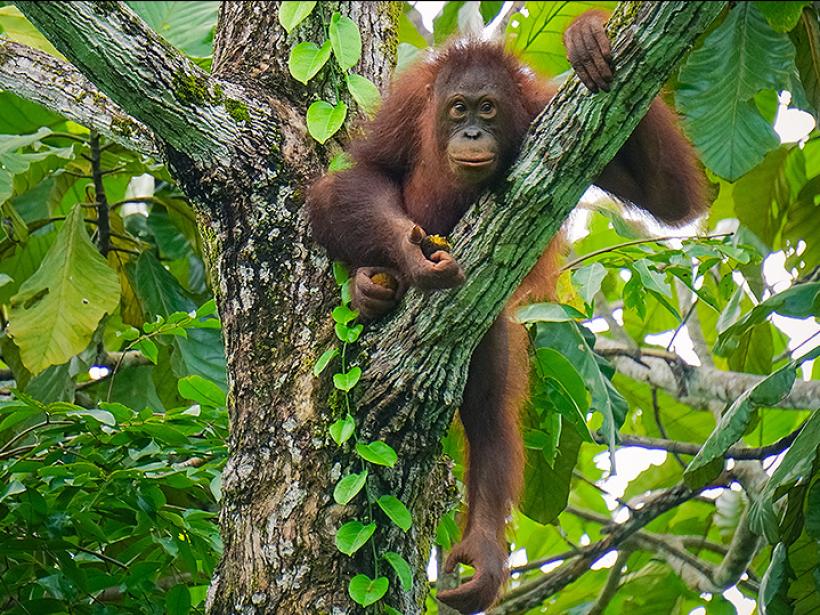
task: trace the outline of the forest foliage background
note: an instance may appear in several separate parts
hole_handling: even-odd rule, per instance
[[[697,229],[657,229],[599,194],[589,193],[571,224],[572,247],[560,280],[560,303],[529,306],[519,316],[531,332],[534,384],[524,420],[527,466],[525,495],[511,523],[512,592],[533,592],[554,564],[580,556],[585,547],[605,539],[625,513],[652,507],[656,497],[680,485],[709,489],[655,516],[647,526],[591,567],[582,579],[526,612],[587,613],[815,613],[820,611],[820,402],[817,311],[820,304],[820,134],[808,119],[820,114],[820,32],[816,2],[740,2],[721,16],[676,72],[663,96],[675,106],[712,182],[714,203]],[[0,90],[0,369],[0,609],[10,613],[203,613],[206,590],[222,549],[216,522],[227,434],[225,357],[203,241],[190,205],[162,163],[124,148],[38,105]],[[502,32],[508,46],[544,78],[563,78],[568,70],[560,34],[573,17],[591,8],[611,9],[614,3],[571,2],[445,2],[429,33],[409,2],[399,24],[398,71],[417,59],[422,50],[479,21]],[[127,2],[151,27],[204,68],[209,68],[218,2]],[[0,36],[60,56],[11,3],[0,3]],[[439,525],[437,550],[443,554],[459,537],[456,509]],[[454,429],[444,444],[459,479],[463,476],[460,435]],[[787,114],[806,125],[801,134],[784,139]],[[618,442],[618,477],[606,451],[609,442]]]

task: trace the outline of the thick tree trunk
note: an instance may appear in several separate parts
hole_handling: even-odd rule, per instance
[[[338,552],[334,544],[334,533],[351,512],[333,502],[332,489],[347,461],[328,434],[327,425],[336,417],[328,404],[330,387],[311,374],[315,359],[335,339],[329,313],[337,293],[326,256],[310,239],[303,205],[305,188],[324,168],[303,123],[304,114],[313,94],[328,94],[306,88],[288,76],[287,61],[290,48],[301,40],[322,40],[324,34],[318,10],[288,37],[278,22],[276,9],[265,3],[224,3],[220,13],[214,65],[215,77],[242,85],[260,99],[267,100],[283,121],[274,140],[282,150],[263,157],[251,144],[239,159],[256,165],[243,170],[228,203],[211,203],[213,244],[219,286],[218,297],[228,359],[231,423],[230,458],[223,475],[222,535],[225,548],[222,562],[213,580],[208,601],[209,614],[354,612],[345,584],[362,566]],[[397,12],[389,3],[322,3],[327,20],[335,9],[357,21],[363,36],[363,60],[354,70],[385,87],[394,58]]]
[[[341,449],[328,437],[327,426],[339,416],[328,379],[317,380],[311,373],[314,360],[334,339],[329,310],[336,296],[326,256],[309,238],[303,207],[305,186],[322,168],[322,153],[306,135],[303,119],[307,103],[331,84],[303,87],[288,77],[286,63],[290,47],[301,40],[319,40],[322,16],[338,10],[356,20],[363,35],[363,59],[357,70],[383,87],[394,59],[399,3],[327,2],[289,36],[279,27],[276,2],[222,3],[212,76],[206,75],[153,34],[123,4],[91,2],[19,2],[21,9],[96,87],[153,132],[161,155],[198,209],[212,262],[228,357],[232,453],[223,477],[222,528],[225,552],[209,593],[209,613],[356,613],[345,587],[355,573],[373,571],[369,550],[348,559],[333,546],[336,528],[362,511],[336,505],[331,497],[335,481],[355,463],[348,445]],[[407,614],[419,612],[427,591],[424,573],[436,522],[452,497],[447,470],[439,459],[439,440],[459,403],[471,352],[586,187],[626,140],[675,64],[724,4],[707,2],[625,3],[614,18],[617,34],[613,50],[618,72],[611,94],[589,97],[572,79],[538,122],[503,197],[483,199],[466,217],[455,234],[457,255],[469,280],[461,289],[427,295],[411,293],[394,319],[371,330],[359,345],[358,361],[365,369],[357,411],[361,436],[385,439],[400,453],[396,467],[373,476],[386,493],[397,495],[413,513],[413,526],[407,534],[392,529],[376,534],[381,549],[400,552],[417,571],[413,591],[403,593],[392,576],[388,602]],[[0,86],[8,72],[0,54]]]

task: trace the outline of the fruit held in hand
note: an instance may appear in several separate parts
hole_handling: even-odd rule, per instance
[[[422,252],[427,259],[430,259],[433,253],[440,251],[451,252],[452,246],[446,238],[440,235],[427,235],[421,240],[420,245]]]
[[[381,272],[374,274],[371,278],[373,283],[386,288],[396,291],[398,288],[398,283],[396,279],[392,276],[387,273]]]

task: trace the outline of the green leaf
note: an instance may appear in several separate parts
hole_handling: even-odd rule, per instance
[[[572,273],[572,281],[585,303],[591,305],[595,294],[600,291],[601,284],[607,273],[605,267],[600,263],[597,262],[582,268]]]
[[[797,363],[793,361],[773,373],[746,391],[725,411],[717,425],[697,454],[684,471],[684,481],[691,487],[700,487],[712,480],[722,467],[722,460],[727,450],[741,438],[753,419],[756,408],[775,405],[790,391],[795,379]]]
[[[326,41],[321,47],[312,42],[302,42],[295,46],[291,51],[288,62],[290,74],[298,81],[306,85],[310,79],[314,77],[327,62],[330,57],[331,49],[330,41]]]
[[[547,1],[527,5],[527,15],[517,12],[509,21],[506,39],[509,49],[540,74],[550,77],[556,76],[570,69],[561,35],[576,17],[592,8],[610,10],[615,7],[616,2],[598,2],[592,3],[582,2]]]
[[[583,378],[591,396],[590,408],[604,416],[604,423],[601,429],[611,449],[614,448],[617,428],[623,423],[627,410],[627,404],[603,372],[597,357],[578,325],[573,322],[538,322],[536,326],[535,348],[551,348],[557,351],[569,361]]]
[[[335,421],[329,428],[330,435],[337,445],[341,445],[351,437],[355,430],[355,419],[349,414],[342,419]]]
[[[93,409],[83,409],[81,410],[65,412],[66,416],[74,416],[82,418],[89,417],[96,423],[107,425],[112,427],[116,425],[116,420],[113,414],[105,410]],[[58,412],[54,412],[54,414],[59,414]]]
[[[787,32],[793,29],[797,25],[804,7],[809,5],[810,1],[806,0],[800,1],[762,1],[759,0],[755,2],[757,7],[764,16],[771,27],[778,32]]]
[[[145,312],[150,320],[157,315],[170,319],[177,311],[186,317],[190,313],[195,313],[197,303],[192,300],[174,277],[149,251],[141,253],[134,267],[128,269],[129,278],[133,279],[135,291]],[[176,335],[171,338],[171,367],[176,377],[184,377],[193,374],[199,375],[219,385],[223,390],[227,390],[227,384],[224,349],[221,332],[217,329],[205,328],[193,328],[187,330],[186,338]],[[148,332],[150,327],[146,325],[144,329]]]
[[[334,261],[332,265],[334,278],[337,285],[342,285],[346,283],[350,278],[350,273],[348,268],[343,262],[339,261]]]
[[[389,467],[393,467],[397,461],[398,458],[395,450],[383,441],[374,441],[367,444],[357,443],[355,448],[358,455],[368,462]]]
[[[796,57],[795,61],[800,79],[815,118],[820,117],[820,47],[817,43],[820,38],[820,28],[817,11],[807,7],[803,12],[798,24],[791,34],[791,38],[796,48]]]
[[[139,351],[155,365],[157,364],[158,356],[158,349],[155,343],[150,338],[143,338],[134,345],[134,349]]]
[[[346,81],[348,90],[356,102],[368,117],[373,117],[376,113],[381,103],[381,95],[378,89],[374,83],[365,77],[353,73],[346,75]]]
[[[332,316],[334,322],[341,324],[346,325],[359,316],[358,311],[350,309],[348,306],[340,305],[333,309]]]
[[[581,442],[580,437],[575,429],[561,429],[557,455],[553,464],[548,463],[540,450],[525,450],[524,489],[519,507],[522,513],[531,519],[546,525],[554,522],[567,505],[572,477],[572,472],[576,465]]]
[[[316,5],[316,1],[291,1],[287,2],[282,2],[279,6],[279,12],[278,16],[280,24],[284,27],[288,34],[305,19],[310,15]]]
[[[631,268],[638,274],[645,289],[665,295],[671,298],[671,291],[665,279],[664,275],[648,267],[651,263],[646,259],[641,259],[633,262]]]
[[[774,471],[764,487],[751,504],[749,510],[749,519],[750,527],[755,533],[765,536],[771,544],[778,542],[780,538],[778,516],[773,507],[774,496],[781,487],[799,479],[806,477],[811,473],[820,440],[820,410],[815,410],[806,422],[795,440],[784,456],[781,462]]]
[[[183,447],[189,444],[188,436],[184,434],[180,431],[164,423],[146,423],[138,427],[138,430],[143,432],[158,441],[176,447]]]
[[[524,324],[539,322],[571,322],[578,318],[584,318],[585,316],[570,306],[553,303],[537,303],[524,306],[518,309],[515,314],[515,321],[519,323]]]
[[[90,342],[93,334],[104,315],[113,313],[119,304],[120,286],[116,273],[111,269],[91,242],[84,225],[81,206],[73,208],[36,273],[22,284],[17,294],[13,297],[8,331],[19,349],[22,362],[33,375],[50,366],[64,363],[83,350]]]
[[[0,32],[8,39],[24,45],[38,49],[56,57],[63,59],[63,57],[53,46],[21,12],[15,6],[3,6],[0,10]]]
[[[357,24],[351,19],[336,12],[335,11],[331,17],[329,29],[329,35],[334,55],[339,66],[344,70],[348,70],[358,63],[362,52],[361,36]]]
[[[342,478],[335,486],[333,496],[337,504],[344,505],[351,501],[361,490],[364,486],[368,475],[367,469],[360,473],[352,473]]]
[[[338,550],[343,553],[350,556],[361,548],[375,532],[376,524],[372,522],[365,525],[357,520],[353,520],[347,522],[342,526],[338,530],[335,537],[335,543]]]
[[[212,52],[213,31],[216,25],[219,2],[211,1],[184,1],[170,0],[168,1],[132,1],[126,2],[152,29],[188,55],[200,58],[211,56]]]
[[[358,574],[351,579],[349,584],[348,591],[351,598],[357,603],[364,607],[366,607],[380,600],[386,593],[390,583],[386,577],[379,577],[375,579],[371,579],[366,575],[362,574]]]
[[[399,499],[392,495],[383,495],[375,501],[383,511],[398,527],[407,532],[412,524],[412,518],[410,512],[406,507]]]
[[[220,408],[226,406],[227,402],[225,393],[218,385],[211,381],[198,375],[192,375],[180,379],[178,383],[178,390],[180,395],[185,399],[194,401],[202,405]]]
[[[352,159],[348,153],[343,151],[333,156],[333,157],[328,165],[328,172],[331,173],[346,170],[353,168],[354,164]]]
[[[385,551],[381,556],[393,569],[396,573],[402,587],[406,591],[411,591],[413,584],[413,572],[409,563],[398,553],[390,551]]]
[[[347,107],[345,103],[341,101],[334,106],[325,101],[321,100],[311,104],[307,112],[307,125],[308,131],[313,138],[320,143],[323,144],[339,130],[343,124],[347,115]]]
[[[773,313],[794,318],[809,318],[820,309],[820,282],[811,282],[794,286],[770,297],[756,306],[745,315],[720,333],[715,349],[716,353],[723,356],[727,355],[737,347],[737,338],[745,334],[752,327],[763,322]]]
[[[760,115],[753,100],[754,95],[765,89],[780,90],[788,88],[794,67],[795,49],[787,35],[771,29],[754,2],[736,4],[720,26],[708,35],[700,48],[691,53],[680,72],[675,104],[683,116],[684,128],[698,149],[705,164],[719,176],[734,181],[758,164],[769,151],[778,146],[779,140],[771,125]]]
[[[340,323],[336,323],[335,328],[335,332],[339,340],[346,343],[353,343],[358,340],[364,328],[363,324],[359,324],[349,327]]]
[[[319,376],[324,370],[328,365],[332,359],[336,357],[339,353],[339,348],[333,347],[325,351],[319,358],[314,366],[313,371],[314,376]]]
[[[190,612],[191,606],[191,599],[188,587],[183,584],[177,584],[167,592],[165,602],[167,615],[186,615]]]
[[[787,593],[788,587],[788,570],[787,551],[785,545],[781,542],[773,548],[771,561],[761,581],[757,602],[760,615],[776,615],[783,613],[791,612],[788,601]]]
[[[335,388],[343,391],[348,392],[357,384],[361,376],[362,372],[361,367],[355,366],[347,372],[334,374],[333,381]]]

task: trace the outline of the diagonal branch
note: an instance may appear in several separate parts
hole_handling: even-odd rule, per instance
[[[622,2],[609,23],[614,31],[613,60],[618,68],[610,94],[590,95],[575,77],[569,79],[534,124],[502,194],[484,196],[465,216],[453,234],[454,255],[466,270],[467,282],[456,290],[432,293],[410,292],[401,311],[366,336],[362,347],[370,362],[361,383],[361,402],[368,407],[362,422],[365,433],[400,434],[406,425],[430,425],[432,429],[424,441],[435,441],[448,425],[461,397],[471,354],[510,296],[535,263],[591,181],[616,154],[645,113],[663,83],[697,37],[723,9],[724,2]],[[409,439],[394,442],[409,459],[419,455],[418,444]]]
[[[560,567],[541,577],[523,585],[508,593],[502,602],[488,612],[494,615],[503,615],[523,612],[539,605],[547,598],[575,581],[588,571],[590,566],[605,554],[622,546],[644,527],[662,514],[688,501],[698,495],[700,490],[694,491],[680,485],[664,491],[639,510],[632,511],[630,518],[622,524],[611,524],[606,527],[607,535],[597,542],[581,548],[580,554]],[[727,478],[722,475],[714,485],[725,484]]]
[[[59,50],[89,79],[123,109],[150,128],[157,137],[179,151],[183,151],[197,163],[226,159],[239,134],[239,123],[228,111],[229,102],[222,86],[209,79],[208,75],[150,29],[134,12],[121,2],[59,2],[20,1],[15,4]]]
[[[157,145],[152,134],[145,126],[128,115],[92,84],[74,67],[47,53],[7,40],[0,40],[0,88],[37,103],[69,119],[87,127],[124,146],[154,157],[158,154]]]

